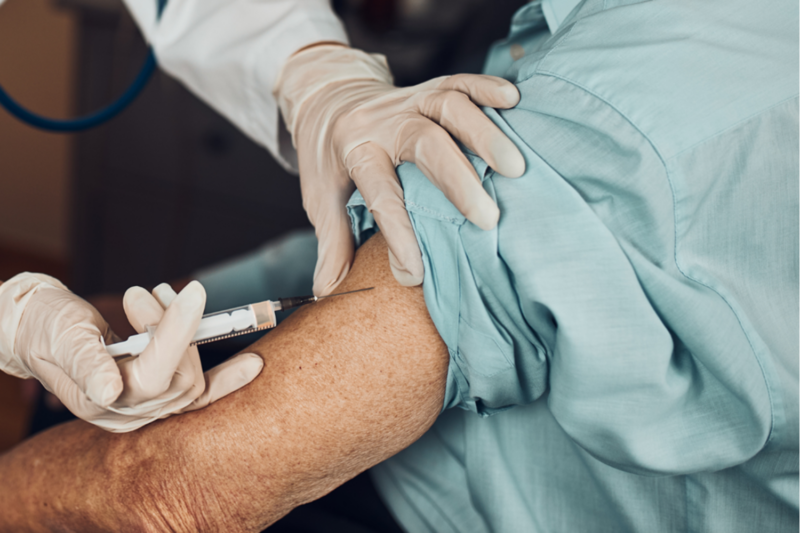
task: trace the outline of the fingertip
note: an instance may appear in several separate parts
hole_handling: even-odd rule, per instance
[[[506,105],[502,108],[511,108],[515,106],[519,103],[520,99],[520,94],[518,89],[513,83],[503,80],[505,83],[501,85],[500,89],[506,101]]]
[[[343,279],[314,278],[313,291],[314,295],[319,297],[328,295],[332,293],[336,289]]]
[[[412,274],[406,270],[396,268],[394,265],[390,264],[391,270],[396,280],[399,284],[403,286],[408,287],[418,286],[422,284],[423,280],[423,276],[417,276]]]
[[[128,319],[137,331],[142,332],[140,327],[144,324],[137,325],[137,319],[140,314],[149,315],[152,311],[152,303],[157,303],[152,301],[152,295],[145,289],[138,286],[132,286],[126,290],[123,296],[123,309]]]
[[[165,309],[168,307],[177,296],[177,295],[170,285],[166,283],[161,283],[154,288],[152,292],[153,295],[161,306]]]
[[[321,255],[317,265],[317,269],[314,276],[313,293],[317,296],[326,296],[332,293],[343,281],[349,272],[350,266],[350,261],[332,263],[330,259],[326,260],[324,255]]]
[[[203,308],[205,307],[206,295],[204,288],[198,281],[191,281],[179,294],[181,307],[190,309]]]
[[[394,254],[390,248],[388,251],[390,268],[395,278],[400,285],[408,287],[417,286],[423,283],[424,275],[424,269],[422,265],[421,259],[417,261],[410,261],[408,265],[403,265]]]
[[[499,135],[492,139],[490,149],[494,158],[496,167],[495,170],[505,177],[512,178],[517,178],[522,176],[525,171],[525,160],[521,153],[514,143],[504,135]]]
[[[87,395],[92,402],[102,408],[106,408],[112,404],[120,395],[123,389],[123,385],[121,377],[118,373],[110,376],[108,372],[97,372],[92,378],[87,391]]]
[[[203,285],[197,280],[193,280],[188,283],[184,289],[185,290],[189,288],[194,291],[198,291],[205,295],[205,290]]]
[[[264,367],[264,361],[262,357],[254,353],[246,353],[238,355],[241,360],[240,367],[243,377],[247,378],[245,382],[250,382],[258,376]]]
[[[139,286],[132,286],[127,289],[123,296],[123,305],[127,307],[129,305],[134,305],[144,297],[147,297],[149,294],[146,289]]]
[[[260,356],[254,353],[244,353],[237,355],[205,373],[206,389],[193,403],[186,407],[183,411],[191,411],[203,408],[252,382],[260,373],[264,366],[264,361]]]
[[[119,397],[122,392],[123,388],[121,377],[117,377],[106,385],[101,396],[99,405],[104,408],[109,406]]]
[[[499,209],[495,203],[490,199],[487,203],[471,215],[468,219],[484,231],[488,231],[493,229],[498,225],[500,213]]]
[[[458,90],[467,94],[478,104],[501,109],[512,108],[520,102],[520,93],[516,86],[511,82],[501,77],[482,74],[457,74],[443,79],[440,88],[445,89]]]
[[[161,306],[151,293],[140,287],[132,287],[128,289],[123,297],[123,309],[130,323],[138,333],[143,333],[148,325],[153,325],[158,324],[162,317],[164,312]]]

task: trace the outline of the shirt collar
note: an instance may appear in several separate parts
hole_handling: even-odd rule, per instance
[[[555,34],[558,29],[571,12],[582,0],[533,0],[515,13],[512,22],[512,27],[523,27],[541,20],[542,14],[551,34]]]

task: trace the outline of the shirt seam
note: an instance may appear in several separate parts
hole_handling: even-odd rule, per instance
[[[756,454],[767,447],[772,442],[775,426],[775,403],[773,391],[768,378],[765,365],[754,345],[750,335],[742,323],[741,318],[728,301],[721,293],[706,283],[687,274],[681,266],[678,260],[678,208],[674,184],[666,161],[654,141],[632,120],[628,116],[606,99],[579,83],[555,72],[546,70],[541,70],[537,68],[531,75],[517,82],[520,83],[531,79],[537,75],[557,79],[574,87],[594,98],[610,108],[626,121],[649,144],[661,163],[672,195],[673,213],[673,261],[676,268],[684,278],[707,288],[720,298],[736,319],[741,331],[746,338],[752,354],[758,364],[767,393],[770,412],[770,426],[768,434],[763,444],[758,450]],[[747,118],[753,117],[792,98],[788,98],[776,104],[751,115]],[[702,142],[708,141],[723,132],[730,128],[725,128],[713,136],[706,137]],[[544,57],[546,58],[560,44],[560,42]],[[678,154],[667,159],[672,161]],[[692,146],[699,146],[699,142]]]
[[[685,532],[690,533],[692,530],[690,526],[691,522],[690,516],[689,505],[690,505],[688,492],[689,490],[689,483],[688,476],[683,476],[684,488],[684,504]]]
[[[419,204],[405,198],[404,202],[407,210],[424,216],[425,215],[432,217],[437,218],[455,225],[463,225],[464,220],[458,218],[445,215],[436,210]]]
[[[548,59],[550,55],[561,47],[573,30],[579,21],[580,20],[574,22],[565,30],[563,35],[541,59],[532,73],[527,78],[519,79],[515,82],[518,84],[531,78],[537,74],[541,65]],[[557,35],[558,31],[554,33],[552,31],[551,39]],[[560,25],[558,29],[562,29],[564,27]]]
[[[730,125],[719,130],[705,137],[704,138],[672,155],[668,159],[670,162],[686,152],[698,147],[729,131],[734,129],[758,116],[771,110],[789,101],[797,99],[800,95],[796,94],[766,107],[752,113]]]

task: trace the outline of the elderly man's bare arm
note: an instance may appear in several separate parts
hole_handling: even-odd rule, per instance
[[[448,359],[447,350],[430,319],[420,289],[399,286],[388,267],[386,243],[379,234],[360,248],[354,267],[340,291],[375,286],[375,290],[320,302],[301,310],[249,349],[265,357],[265,369],[251,385],[199,412],[173,417],[129,434],[110,434],[79,421],[63,425],[27,441],[0,459],[0,530],[38,529],[139,531],[156,530],[258,531],[301,504],[317,498],[412,443],[431,426],[442,406]]]

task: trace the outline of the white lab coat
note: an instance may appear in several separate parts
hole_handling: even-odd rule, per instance
[[[281,67],[289,56],[300,48],[319,41],[348,42],[344,27],[332,11],[328,0],[169,0],[160,21],[156,21],[156,0],[124,0],[147,40],[153,46],[160,67],[179,80],[204,101],[231,121],[256,142],[266,147],[287,169],[296,170],[296,157],[288,132],[280,124],[280,114],[272,90]]]
[[[300,48],[319,41],[348,42],[344,27],[333,12],[328,0],[169,0],[160,21],[156,21],[156,0],[124,0],[147,40],[153,46],[160,68],[179,80],[200,98],[227,118],[251,138],[268,149],[287,169],[296,171],[296,156],[288,132],[281,126],[278,105],[271,92],[281,67],[289,56]]]

